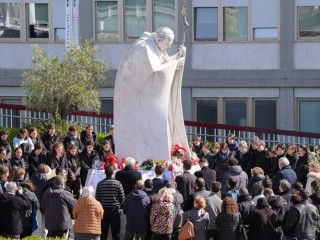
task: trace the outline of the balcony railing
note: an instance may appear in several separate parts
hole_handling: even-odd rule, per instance
[[[189,121],[185,121],[186,131],[189,139],[192,139],[192,136],[196,135],[200,135],[204,141],[209,141],[226,142],[226,136],[230,133],[234,133],[238,139],[249,141],[255,136],[266,141],[267,146],[271,146],[279,143],[294,144],[306,144],[312,147],[320,145],[320,134],[316,133],[299,132],[295,131],[277,130],[272,129],[248,127],[227,125],[223,124],[214,124]],[[4,127],[20,127],[25,123],[31,123],[42,118],[44,120],[50,118],[50,114],[44,112],[40,112],[27,110],[25,106],[20,105],[0,104],[0,125]],[[102,113],[98,114],[94,112],[75,112],[77,113],[72,113],[68,116],[68,120],[75,122],[80,122],[84,124],[93,124],[95,132],[108,132],[110,127],[113,123],[113,115],[108,113]]]

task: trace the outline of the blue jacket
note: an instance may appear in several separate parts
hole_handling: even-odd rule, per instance
[[[275,194],[277,194],[279,191],[280,180],[285,179],[291,184],[291,185],[297,181],[297,176],[295,172],[292,169],[290,165],[287,165],[278,172],[275,176],[273,180],[272,188]]]
[[[126,224],[126,229],[135,232],[146,232],[148,228],[149,219],[149,215],[151,210],[151,204],[150,199],[146,193],[142,190],[136,189],[130,192],[125,198],[124,204],[123,207],[123,212],[126,216],[127,223]]]

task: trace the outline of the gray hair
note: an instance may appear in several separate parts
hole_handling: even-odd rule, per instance
[[[17,184],[14,182],[7,182],[5,185],[6,191],[10,193],[15,193],[17,189]]]
[[[172,30],[168,27],[161,27],[157,29],[155,33],[155,37],[157,41],[159,41],[165,39],[167,37],[171,38],[173,41],[174,37],[174,34]]]
[[[289,160],[285,157],[281,157],[283,158],[280,158],[278,164],[284,166],[286,166],[290,164]]]
[[[283,179],[281,180],[280,181],[280,186],[278,187],[281,187],[283,191],[284,192],[286,193],[291,191],[292,185],[287,181],[289,180]]]
[[[94,188],[91,186],[86,186],[88,187],[84,187],[82,190],[82,197],[85,198],[93,197],[94,193]]]
[[[125,160],[126,167],[127,166],[134,166],[136,161],[135,159],[131,157],[127,157]]]
[[[242,147],[248,148],[248,145],[246,141],[245,140],[241,140],[239,146],[244,146]]]

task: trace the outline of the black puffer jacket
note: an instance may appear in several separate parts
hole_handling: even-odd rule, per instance
[[[261,192],[262,181],[265,180],[265,176],[260,174],[256,174],[258,175],[255,175],[251,178],[248,189],[249,191],[253,198],[254,197],[258,195],[262,193]]]
[[[288,205],[285,199],[282,197],[278,195],[273,195],[268,198],[268,202],[273,210],[277,213],[277,225],[280,226],[288,209]]]
[[[222,213],[219,213],[216,219],[216,225],[220,232],[218,236],[218,240],[227,240],[225,239],[232,240],[237,240],[237,229],[241,216],[239,212],[233,213],[234,214],[229,214],[225,212],[220,212]]]
[[[249,195],[240,195],[237,200],[239,208],[239,212],[241,213],[243,223],[245,224],[247,223],[247,219],[249,215],[253,208],[252,196],[248,194]]]

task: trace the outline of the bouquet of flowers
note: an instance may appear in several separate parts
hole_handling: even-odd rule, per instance
[[[159,159],[156,163],[156,165],[159,165],[163,167],[164,169],[166,166],[166,160],[162,159],[160,161]]]
[[[114,154],[108,154],[106,157],[106,165],[110,165],[109,164],[113,165],[114,169],[114,170],[118,169],[118,165],[119,161],[116,155]]]
[[[151,170],[153,168],[154,164],[153,159],[148,159],[144,161],[143,162],[140,166],[140,168],[144,169],[145,170]]]
[[[177,157],[181,157],[184,156],[187,151],[182,145],[178,144],[176,144],[171,150],[171,156]]]

